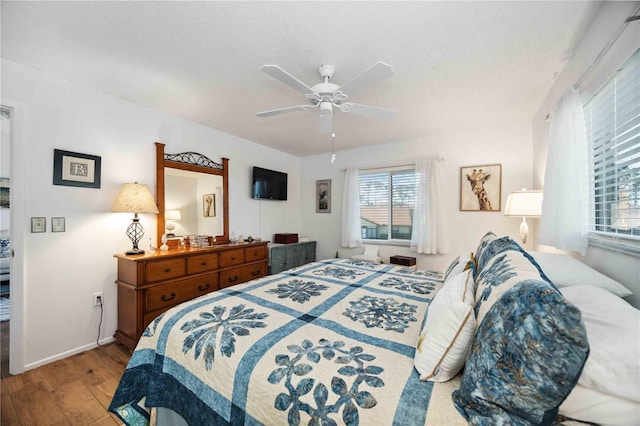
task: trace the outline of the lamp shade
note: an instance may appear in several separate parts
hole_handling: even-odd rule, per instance
[[[542,213],[542,208],[543,192],[539,190],[534,190],[528,191],[524,190],[522,191],[516,191],[509,194],[506,201],[506,205],[504,213],[506,216],[529,217],[541,217]]]
[[[166,210],[165,213],[165,220],[180,221],[181,219],[181,215],[180,210]]]
[[[143,213],[159,213],[159,211],[147,185],[145,184],[135,183],[124,183],[112,208],[112,212]]]

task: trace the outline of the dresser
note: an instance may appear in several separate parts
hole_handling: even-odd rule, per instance
[[[287,244],[271,244],[269,247],[270,252],[269,261],[269,274],[275,274],[291,268],[299,266],[316,261],[316,241],[310,241],[308,242],[303,242]]]
[[[174,249],[132,256],[121,254],[114,255],[117,261],[118,311],[118,327],[114,336],[115,340],[133,350],[138,340],[149,323],[159,315],[175,305],[219,289],[238,284],[267,275],[268,269],[268,242],[254,242],[252,243],[224,244],[208,248],[196,248]]]

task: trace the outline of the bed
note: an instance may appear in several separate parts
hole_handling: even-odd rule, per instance
[[[130,425],[149,416],[137,403],[144,397],[146,405],[168,407],[180,414],[190,424],[286,424],[315,419],[351,424],[409,424],[424,416],[433,382],[421,382],[413,370],[415,345],[429,302],[442,284],[443,273],[344,259],[331,259],[310,264],[216,292],[181,305],[154,320],[139,342],[111,405],[112,409]]]
[[[564,279],[566,255],[559,260],[527,252],[511,239],[486,233],[473,253],[457,256],[443,273],[348,259],[328,259],[212,293],[177,306],[154,320],[141,337],[109,407],[128,424],[148,424],[153,407],[157,407],[157,424],[279,424],[416,425],[571,424],[571,419],[617,425],[640,419],[639,373],[637,340],[638,312],[614,293],[629,291],[615,282],[606,282],[609,288],[599,288],[600,278],[583,289],[586,277],[554,285]],[[625,312],[602,329],[592,328],[602,323],[597,305],[606,300],[615,312]],[[627,374],[625,387],[611,383],[606,374],[617,379]],[[627,340],[627,347],[620,354],[613,340]],[[595,345],[587,337],[587,331],[599,337]],[[617,330],[607,342],[608,327]]]

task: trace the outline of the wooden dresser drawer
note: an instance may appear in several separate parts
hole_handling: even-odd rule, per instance
[[[234,268],[220,272],[220,288],[224,288],[267,275],[268,265],[266,259],[265,261],[256,263],[250,265]]]
[[[187,258],[187,273],[191,274],[213,270],[218,268],[218,256],[217,252],[212,254],[206,254],[194,256]]]
[[[178,277],[185,274],[185,258],[179,258],[177,259],[165,260],[153,262],[148,262],[146,266],[146,272],[147,282],[153,282]]]
[[[220,267],[227,267],[241,264],[245,262],[244,255],[244,249],[241,248],[239,249],[228,250],[220,252],[220,256],[219,261]]]
[[[245,256],[246,262],[251,262],[260,260],[268,258],[267,257],[267,250],[263,247],[250,247],[252,248],[247,248],[245,251]]]
[[[213,273],[202,276],[160,285],[147,289],[146,294],[146,310],[147,312],[172,306],[218,289],[218,273]]]

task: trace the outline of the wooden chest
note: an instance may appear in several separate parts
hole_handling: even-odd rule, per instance
[[[393,264],[407,266],[415,266],[416,264],[416,257],[397,255],[395,255],[390,257],[390,263]]]

